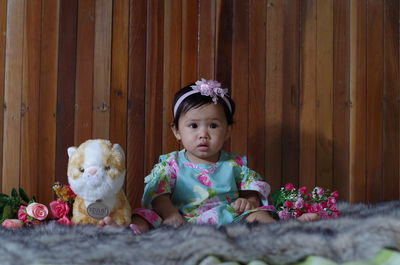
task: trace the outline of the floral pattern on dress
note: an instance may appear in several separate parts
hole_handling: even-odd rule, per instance
[[[212,186],[212,183],[209,177],[209,174],[211,174],[214,172],[215,168],[215,166],[213,166],[209,168],[203,169],[196,165],[196,164],[185,162],[184,165],[191,168],[196,169],[200,172],[198,173],[197,177],[198,181],[205,186],[210,187]]]
[[[146,176],[144,182],[151,187],[151,191],[148,195],[151,199],[151,201],[157,197],[163,194],[172,193],[174,188],[177,175],[179,171],[179,168],[173,156],[166,155],[165,160],[155,165],[150,175]],[[143,198],[142,201],[143,206],[147,208],[151,208],[151,205],[147,204],[145,198]]]

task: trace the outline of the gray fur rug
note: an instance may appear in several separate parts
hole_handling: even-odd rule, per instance
[[[124,228],[99,228],[91,226],[70,227],[57,225],[53,223],[36,227],[11,230],[0,228],[0,264],[120,264],[197,264],[207,256],[214,255],[223,260],[235,261],[244,264],[256,259],[271,264],[284,264],[297,261],[309,255],[318,255],[340,263],[350,261],[371,259],[381,248],[400,249],[400,200],[372,205],[339,203],[338,207],[342,213],[340,218],[332,220],[323,220],[307,223],[301,223],[294,220],[277,222],[269,225],[255,224],[237,224],[219,228],[211,226],[191,225],[187,224],[178,228],[164,227],[136,236]]]

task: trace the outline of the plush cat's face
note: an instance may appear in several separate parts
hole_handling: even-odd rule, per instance
[[[86,200],[92,201],[99,200],[115,195],[121,188],[124,182],[125,172],[125,157],[122,148],[117,144],[112,145],[108,140],[89,140],[77,147],[70,147],[68,150],[69,159],[68,168],[68,180],[72,190],[79,196]]]

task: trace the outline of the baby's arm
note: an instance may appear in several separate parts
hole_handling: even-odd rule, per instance
[[[258,192],[254,191],[239,191],[239,198],[231,204],[231,207],[235,210],[241,213],[246,211],[249,210],[259,207],[260,203]]]
[[[183,217],[181,215],[178,210],[172,203],[169,194],[164,194],[159,196],[153,200],[152,205],[153,209],[163,218],[163,224],[174,226],[178,226],[184,223]]]

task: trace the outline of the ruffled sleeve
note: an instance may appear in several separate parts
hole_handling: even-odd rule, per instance
[[[149,175],[144,178],[145,186],[143,195],[142,200],[143,207],[150,208],[151,210],[151,202],[157,197],[163,194],[171,194],[175,185],[176,177],[178,172],[178,168],[174,155],[161,155],[159,161],[160,162],[156,164]]]
[[[259,174],[252,170],[247,167],[247,163],[243,163],[241,166],[240,178],[239,176],[236,180],[236,181],[240,190],[244,190],[257,191],[259,194],[262,205],[268,205],[268,197],[270,193],[271,189],[269,184],[263,180],[263,179]],[[247,162],[246,158],[242,158],[242,161]]]

